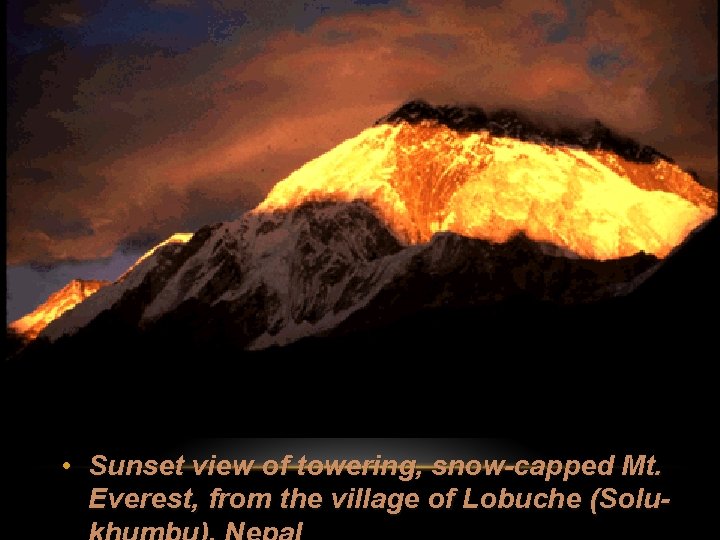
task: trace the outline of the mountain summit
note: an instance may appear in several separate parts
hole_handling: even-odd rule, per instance
[[[470,237],[503,242],[519,231],[536,241],[548,242],[583,257],[598,259],[618,258],[642,251],[663,257],[692,230],[715,213],[717,194],[699,185],[694,178],[653,150],[609,134],[609,130],[597,127],[585,134],[562,130],[556,135],[545,132],[508,111],[486,115],[480,108],[437,107],[416,101],[403,106],[369,128],[294,172],[276,185],[255,211],[263,213],[291,208],[310,201],[366,201],[401,240],[409,244],[427,242],[435,232],[448,231]],[[625,151],[617,153],[612,149],[622,146]],[[571,144],[573,137],[585,144]]]
[[[30,313],[10,324],[9,328],[24,339],[29,340],[35,339],[46,326],[102,288],[110,284],[110,281],[75,279],[59,290],[49,296],[47,300]]]
[[[574,146],[587,150],[603,150],[612,152],[625,159],[642,163],[652,163],[662,160],[672,164],[673,159],[648,146],[642,146],[632,139],[618,135],[597,120],[587,123],[580,128],[550,128],[530,119],[526,115],[510,109],[500,109],[487,114],[483,109],[473,106],[433,106],[422,100],[415,100],[407,103],[377,121],[375,125],[404,123],[415,124],[427,121],[443,125],[456,131],[487,131],[494,136],[515,138],[521,140],[545,144]]]
[[[424,102],[412,102],[300,168],[276,185],[261,204],[238,220],[202,228],[193,235],[175,236],[151,252],[121,278],[48,325],[40,340],[75,350],[100,342],[126,347],[179,345],[182,349],[225,350],[259,349],[291,343],[308,336],[332,336],[441,308],[493,309],[518,299],[564,306],[593,304],[629,294],[660,267],[684,239],[716,214],[717,194],[697,184],[692,176],[655,151],[616,136],[597,124],[587,132],[545,131],[508,110],[487,114],[479,108],[433,107]]]

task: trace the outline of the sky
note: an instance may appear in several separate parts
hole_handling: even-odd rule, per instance
[[[61,2],[7,1],[7,317],[10,321],[28,312],[72,278],[116,279],[143,251],[175,232],[191,232],[206,224],[237,218],[261,201],[272,186],[301,165],[356,134],[404,102],[420,98],[435,104],[475,104],[487,109],[507,107],[571,119],[595,119],[674,158],[683,167],[695,170],[703,183],[717,190],[717,0],[471,0],[438,2],[434,0],[145,0],[73,0]]]

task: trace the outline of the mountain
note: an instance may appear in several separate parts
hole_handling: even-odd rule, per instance
[[[115,296],[136,286],[137,280],[141,280],[145,273],[156,264],[162,264],[165,256],[174,252],[175,246],[186,242],[192,237],[192,233],[176,233],[146,252],[125,272],[116,281],[113,287],[108,291],[103,292],[91,302],[84,302],[92,295],[112,283],[108,280],[89,280],[75,279],[58,291],[49,296],[47,300],[32,312],[11,323],[8,327],[11,337],[19,339],[24,342],[33,341],[51,323],[63,315],[65,323],[79,328],[91,320],[98,314],[113,304]],[[82,303],[82,307],[77,306]]]
[[[75,279],[58,291],[50,295],[47,300],[30,313],[11,323],[8,328],[19,335],[24,341],[34,340],[47,325],[110,283],[109,281]]]
[[[601,388],[601,404],[612,403],[614,390],[622,386],[634,392],[652,389],[667,391],[667,385],[658,384],[658,378],[677,376],[685,370],[695,378],[709,358],[717,323],[713,314],[720,299],[720,260],[713,256],[720,233],[720,222],[716,217],[693,233],[663,262],[640,274],[629,290],[589,302],[563,303],[542,300],[527,294],[519,294],[482,305],[454,301],[429,306],[414,296],[419,293],[426,297],[435,293],[424,289],[435,280],[420,272],[410,273],[402,286],[414,294],[402,294],[396,289],[396,303],[380,296],[377,301],[344,321],[332,333],[304,338],[284,347],[273,347],[249,357],[260,362],[267,359],[285,361],[309,358],[353,360],[360,366],[368,365],[368,376],[376,377],[389,359],[415,361],[430,359],[429,369],[400,373],[398,377],[430,379],[449,384],[470,377],[468,385],[532,386],[542,380],[536,391],[543,392],[548,381],[558,381],[559,387],[574,392]],[[444,282],[462,289],[468,283],[460,272],[444,276]],[[681,367],[673,363],[658,363],[657,358],[683,358]],[[582,274],[576,274],[573,281],[582,287]]]
[[[406,123],[416,124],[426,121],[445,126],[457,132],[471,132],[488,131],[490,135],[501,137],[511,137],[519,140],[545,144],[573,146],[588,150],[602,150],[609,151],[624,159],[642,163],[653,163],[660,160],[672,163],[672,159],[649,146],[642,146],[632,139],[620,136],[596,120],[576,128],[561,127],[557,128],[545,126],[521,113],[507,109],[501,109],[488,114],[479,107],[440,106],[436,108],[423,100],[413,100],[377,121],[375,125]]]
[[[592,150],[540,137],[534,125],[509,130],[516,136],[499,136],[484,128],[469,131],[459,108],[429,108],[411,102],[366,131],[310,162],[276,185],[255,211],[267,213],[294,207],[308,201],[368,201],[403,243],[427,242],[438,231],[450,231],[467,236],[503,242],[517,231],[524,231],[533,241],[548,242],[586,258],[609,259],[643,251],[663,257],[693,229],[716,213],[717,194],[699,185],[693,177],[651,150],[639,151],[639,156],[653,155],[656,159],[649,163],[635,162],[595,144]],[[484,117],[471,108],[469,118]],[[607,135],[601,140],[620,141],[618,137]]]
[[[618,136],[596,122],[585,131],[547,130],[508,110],[487,114],[478,108],[436,107],[413,101],[279,181],[261,204],[238,220],[205,227],[180,242],[165,242],[117,281],[47,326],[32,349],[37,355],[45,351],[92,352],[94,347],[131,352],[135,350],[222,352],[267,349],[318,335],[324,340],[404,322],[421,314],[453,310],[494,313],[499,309],[518,315],[532,304],[548,311],[607,303],[630,294],[665,265],[687,236],[714,216],[718,197],[657,151]]]
[[[192,238],[192,233],[176,233],[146,252],[124,273],[110,286],[105,288],[92,298],[87,299],[66,314],[60,319],[56,317],[48,323],[42,335],[54,340],[65,334],[71,334],[83,327],[94,319],[102,312],[113,307],[126,293],[136,290],[144,281],[148,274],[166,269],[170,265],[173,257],[179,253],[181,246]]]
[[[194,233],[175,233],[146,252],[125,272],[117,280],[121,282],[145,261],[150,258],[159,250],[164,250],[165,246],[170,246],[187,243],[192,237]],[[174,251],[174,248],[170,247],[170,252]]]

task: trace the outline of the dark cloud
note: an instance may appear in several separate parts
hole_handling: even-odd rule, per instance
[[[330,30],[324,34],[323,38],[323,42],[327,44],[335,44],[348,43],[353,41],[356,37],[352,32],[348,32],[339,30]]]
[[[594,51],[589,54],[588,61],[588,68],[600,76],[613,78],[619,76],[623,69],[627,67],[632,63],[619,51]]]
[[[30,166],[26,166],[17,172],[18,176],[22,175],[28,182],[36,184],[42,184],[51,181],[54,177],[52,172],[47,170],[36,168]]]
[[[464,0],[466,7],[471,8],[477,8],[484,9],[492,7],[499,7],[503,4],[503,0]]]
[[[461,37],[447,34],[419,33],[414,35],[398,38],[397,43],[406,47],[441,58],[445,58],[451,55],[460,53],[463,46],[463,41]]]
[[[241,80],[239,81],[228,81],[227,84],[222,86],[222,91],[227,94],[232,94],[237,99],[250,99],[262,96],[270,87],[264,82],[260,80]]]
[[[205,225],[239,218],[243,213],[260,203],[264,195],[263,190],[250,181],[235,177],[219,176],[203,179],[207,182],[227,186],[228,182],[241,182],[244,188],[242,192],[236,189],[230,190],[231,196],[227,195],[227,188],[213,189],[203,189],[201,185],[191,188],[184,194],[186,211],[181,217],[181,222],[176,229],[184,231],[194,231]]]
[[[560,43],[574,37],[582,37],[585,33],[585,20],[588,12],[591,6],[589,0],[563,0],[562,4],[564,8],[564,12],[560,18],[550,17],[544,17],[541,24],[546,29],[546,41],[551,44]]]
[[[717,186],[717,2],[616,0],[528,0],[439,2],[419,0],[377,2],[345,0],[299,2],[227,0],[200,3],[181,0],[110,1],[99,3],[71,2],[26,4],[15,0],[8,5],[8,261],[13,264],[124,256],[172,233],[237,216],[258,202],[274,183],[299,166],[356,133],[407,99],[422,98],[438,103],[474,103],[486,108],[511,107],[565,119],[596,118],[697,170],[703,183]]]
[[[123,254],[134,254],[137,256],[141,255],[165,239],[154,230],[139,230],[132,233],[118,242],[118,250]]]
[[[391,1],[393,0],[354,0],[354,3],[358,5],[372,6],[383,5],[387,5],[394,2]]]
[[[83,2],[76,0],[52,2],[47,1],[33,2],[9,2],[8,5],[11,9],[15,9],[21,15],[24,22],[29,25],[36,26],[46,26],[52,28],[62,28],[70,26],[76,26],[82,23],[92,12],[93,8],[87,2]]]
[[[95,234],[91,221],[85,218],[70,218],[66,215],[53,212],[43,212],[35,215],[32,225],[38,230],[43,232],[52,238],[61,240],[81,238]]]
[[[718,79],[715,78],[704,85],[703,89],[704,93],[705,111],[707,118],[707,122],[716,127],[718,123]]]

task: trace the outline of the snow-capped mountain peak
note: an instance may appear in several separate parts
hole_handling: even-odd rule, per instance
[[[91,297],[87,295],[62,312],[48,318],[39,334],[54,340],[63,335],[74,333],[91,321],[101,313],[110,308],[129,291],[134,290],[142,284],[145,277],[155,269],[164,267],[181,246],[189,241],[193,237],[193,233],[176,233],[146,252],[122,275],[114,282],[92,282],[100,284],[93,291],[95,295]]]
[[[478,107],[436,107],[414,100],[277,182],[263,202],[236,221],[218,224],[160,244],[122,277],[49,325],[42,335],[52,341],[64,336],[112,335],[120,327],[133,329],[149,339],[183,339],[255,349],[288,344],[303,337],[334,332],[348,324],[361,324],[441,305],[468,306],[488,305],[521,294],[558,303],[588,302],[633,290],[639,277],[680,244],[689,233],[716,214],[717,194],[699,185],[692,176],[655,151],[615,135],[598,123],[584,131],[545,130],[509,110],[487,114]]]
[[[110,283],[107,281],[74,279],[60,290],[50,295],[47,300],[30,313],[11,323],[8,327],[15,332],[25,340],[35,339],[46,327],[50,323],[85,300]]]
[[[662,257],[694,228],[714,214],[717,196],[675,165],[659,158],[651,163],[634,162],[608,150],[596,149],[592,133],[585,146],[531,142],[516,134],[523,124],[512,114],[504,110],[477,130],[459,130],[449,126],[462,110],[450,107],[433,108],[423,102],[413,102],[299,169],[275,186],[254,212],[265,213],[292,208],[309,201],[366,201],[398,237],[408,244],[429,241],[435,232],[450,231],[467,236],[502,242],[520,230],[536,241],[552,243],[587,258],[604,259],[626,256],[642,251]],[[493,126],[503,126],[501,136]]]

